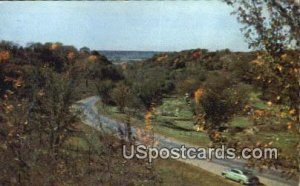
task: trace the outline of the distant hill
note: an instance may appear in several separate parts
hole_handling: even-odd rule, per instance
[[[144,60],[152,57],[157,54],[161,53],[162,52],[152,51],[121,51],[103,50],[98,51],[103,55],[107,57],[110,61],[117,62],[122,62],[137,61]]]

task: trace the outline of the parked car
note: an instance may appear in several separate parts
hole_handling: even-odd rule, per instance
[[[231,168],[233,169],[229,169],[222,172],[222,176],[225,178],[233,180],[238,182],[242,184],[243,186],[244,184],[251,185],[259,185],[259,181],[258,177],[254,176],[252,172],[247,170],[236,168]]]

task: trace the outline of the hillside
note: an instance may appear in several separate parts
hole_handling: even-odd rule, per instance
[[[289,83],[294,86],[292,90],[286,90],[284,94],[278,95],[278,86],[284,79],[275,79],[276,74],[266,71],[269,67],[261,56],[266,55],[262,52],[233,52],[226,50],[212,52],[204,49],[196,49],[178,52],[162,53],[140,62],[118,65],[125,77],[112,92],[114,104],[103,109],[100,104],[99,108],[109,116],[127,122],[128,114],[137,109],[134,113],[134,119],[131,119],[132,125],[143,128],[150,124],[154,132],[200,146],[217,146],[222,144],[239,149],[246,147],[274,147],[280,150],[280,158],[274,161],[256,160],[252,159],[249,163],[249,167],[279,166],[295,174],[297,154],[293,149],[297,147],[298,137],[295,131],[296,110],[287,106],[298,98],[294,97],[297,87],[297,79],[295,74],[289,74]],[[288,51],[281,57],[285,60],[297,59],[298,54],[294,51]],[[283,73],[283,67],[277,66],[275,73]],[[122,99],[121,95],[125,96],[126,100]],[[150,119],[146,120],[150,114]]]

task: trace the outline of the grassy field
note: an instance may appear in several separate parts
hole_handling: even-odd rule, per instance
[[[183,97],[176,98],[176,97],[162,99],[164,103],[156,108],[152,118],[152,124],[154,132],[158,133],[167,137],[176,139],[181,141],[199,146],[207,146],[209,143],[209,137],[203,132],[196,132],[193,126],[194,126],[192,114],[190,107],[186,102]],[[259,126],[261,129],[251,136],[257,142],[268,143],[272,141],[272,146],[282,149],[282,153],[287,154],[296,154],[294,150],[298,141],[298,136],[286,130],[273,131],[275,130],[268,130],[273,127],[279,127],[284,128],[286,124],[274,119],[271,124]],[[224,136],[233,137],[239,141],[245,141],[250,136],[244,132],[250,128],[254,127],[253,121],[251,117],[246,115],[236,115],[232,120],[228,122],[228,128],[234,128],[238,127],[242,129],[240,132],[237,132],[233,135],[229,133],[224,133]],[[258,93],[252,93],[250,96],[250,105],[255,108],[258,109],[276,112],[283,106],[273,104],[271,108],[266,102],[261,100]],[[108,106],[102,106],[99,102],[98,107],[101,113],[115,119],[121,121],[125,121],[126,116],[118,111],[116,107]],[[132,119],[132,125],[139,127],[145,127],[144,119],[136,117]]]
[[[157,160],[155,166],[156,170],[160,173],[158,174],[163,178],[162,185],[168,186],[170,185],[179,186],[183,186],[187,185],[192,186],[207,186],[205,185],[214,186],[226,186],[226,185],[230,186],[239,185],[239,184],[229,180],[225,180],[225,179],[218,175],[215,175],[204,170],[190,165],[185,164],[185,163],[173,160]]]
[[[209,142],[208,136],[204,133],[198,132],[193,129],[192,113],[186,107],[180,111],[176,112],[174,109],[175,115],[171,114],[164,115],[154,114],[152,118],[152,122],[151,122],[154,132],[170,138],[173,138],[181,141],[199,146],[205,147]],[[126,121],[126,115],[118,111],[116,107],[108,106],[103,106],[99,102],[98,107],[101,113],[102,114],[120,121]],[[160,107],[168,111],[168,106],[164,105],[166,104],[173,108],[177,107],[172,106],[174,100],[176,105],[177,103],[176,98],[169,98],[164,100],[165,103],[155,110],[160,110]],[[138,127],[145,128],[145,122],[143,118],[138,118],[136,117],[131,119],[132,125]],[[178,103],[183,104],[183,102],[181,101]],[[169,112],[172,113],[174,112]]]

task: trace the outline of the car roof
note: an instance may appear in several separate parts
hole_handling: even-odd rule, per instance
[[[244,173],[253,173],[251,172],[253,171],[242,168],[232,168],[229,170],[234,170]]]

